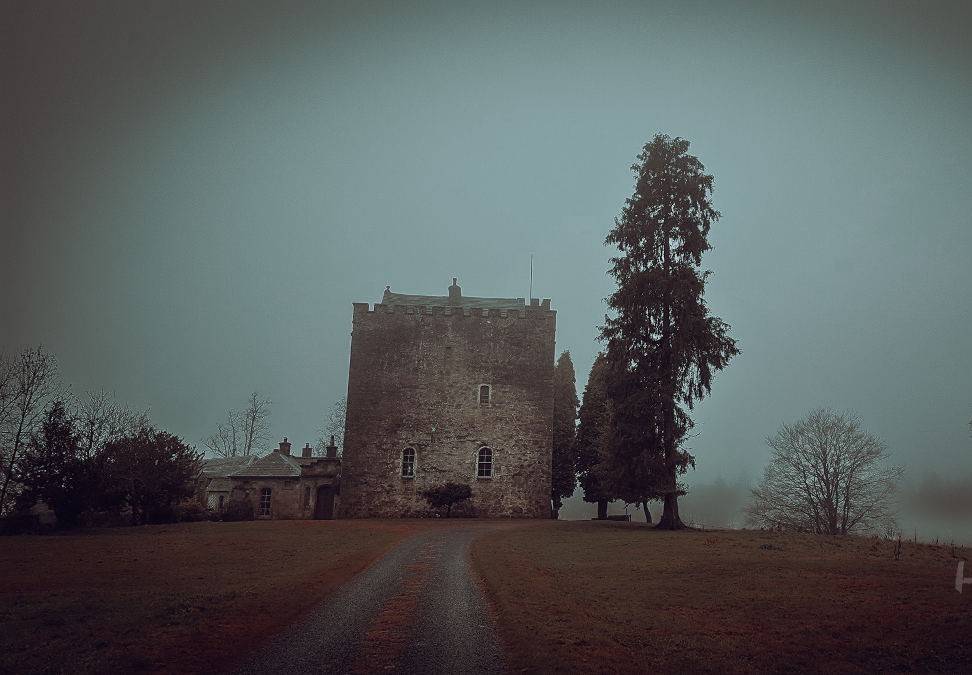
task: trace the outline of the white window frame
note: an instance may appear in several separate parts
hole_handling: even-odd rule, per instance
[[[485,383],[481,383],[477,388],[476,392],[477,402],[479,406],[491,406],[493,398],[492,393],[492,385]],[[484,402],[482,395],[484,387],[486,391],[486,399]]]
[[[494,454],[493,449],[488,446],[480,446],[477,451],[476,464],[476,479],[491,479],[494,475]],[[488,456],[484,459],[484,450]],[[485,467],[486,474],[482,473]]]
[[[272,488],[266,487],[261,488],[258,514],[262,517],[268,517],[272,516]]]
[[[403,449],[400,458],[400,469],[399,474],[402,479],[414,479],[415,475],[417,457],[417,453],[414,447],[409,446],[404,448]],[[406,452],[411,451],[410,462],[410,473],[406,474],[405,472],[406,464]]]

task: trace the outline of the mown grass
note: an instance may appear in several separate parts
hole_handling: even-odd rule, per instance
[[[143,671],[194,672],[231,670],[252,648],[284,629],[333,590],[423,523],[396,521],[279,521],[275,522],[201,523],[114,529],[94,533],[0,538],[0,672],[120,672]]]
[[[894,543],[876,539],[822,537],[751,531],[708,531],[660,532],[635,523],[545,522],[485,536],[474,543],[472,555],[498,616],[498,622],[514,670],[611,672],[684,671],[837,671],[946,670],[972,672],[972,586],[960,594],[955,590],[956,557],[970,558],[967,549],[904,543],[899,560],[894,560]]]

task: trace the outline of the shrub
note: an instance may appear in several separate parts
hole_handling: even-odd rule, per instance
[[[472,495],[471,488],[468,484],[463,484],[451,482],[425,490],[421,494],[427,501],[431,507],[440,509],[446,507],[446,518],[451,516],[453,507],[458,505],[470,499]]]
[[[228,522],[254,520],[255,516],[252,504],[247,499],[231,499],[224,508],[222,516],[223,521]]]
[[[175,507],[175,519],[179,522],[198,522],[206,520],[210,517],[206,508],[201,505],[197,500],[187,500],[182,502]]]
[[[5,535],[11,535],[37,533],[40,529],[39,518],[28,511],[19,511],[0,519],[0,534]]]

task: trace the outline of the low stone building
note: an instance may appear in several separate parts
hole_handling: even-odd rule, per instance
[[[277,449],[263,457],[233,458],[229,460],[207,460],[203,468],[203,474],[209,474],[204,500],[209,509],[223,511],[231,500],[244,500],[250,503],[257,519],[333,519],[340,494],[341,466],[332,437],[324,457],[314,457],[309,445],[305,446],[300,457],[291,456],[291,445],[285,437]]]

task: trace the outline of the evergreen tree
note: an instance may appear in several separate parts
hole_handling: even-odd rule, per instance
[[[96,474],[92,460],[83,457],[80,443],[73,419],[67,415],[63,401],[52,402],[47,410],[39,432],[33,435],[17,467],[17,480],[23,486],[16,502],[21,509],[28,509],[41,500],[55,512],[60,527],[71,527],[77,524],[81,513],[92,506],[92,502],[96,497]]]
[[[684,494],[677,479],[695,460],[680,444],[693,423],[689,414],[695,403],[710,392],[712,373],[723,368],[738,351],[727,324],[710,314],[703,298],[709,272],[700,270],[702,254],[711,248],[707,240],[710,227],[721,215],[710,204],[713,180],[696,157],[688,154],[688,141],[657,134],[642,150],[632,168],[637,183],[604,243],[618,248],[620,254],[612,259],[611,273],[618,287],[608,300],[613,316],[606,317],[601,336],[607,343],[610,374],[606,390],[613,416],[611,449],[614,465],[624,471],[626,482],[648,496],[664,499],[664,511],[658,526],[669,530],[684,527],[678,515],[678,494]]]
[[[105,466],[117,499],[128,505],[131,511],[131,524],[171,520],[174,505],[193,494],[193,481],[198,473],[201,455],[177,437],[148,426],[143,427],[107,444],[104,449]],[[106,495],[110,501],[111,495]]]
[[[584,492],[584,500],[590,503],[597,503],[599,517],[606,517],[607,503],[612,498],[603,482],[601,462],[608,452],[605,447],[610,417],[606,395],[608,364],[604,354],[598,354],[592,366],[584,392],[579,412],[579,423],[577,429],[574,449],[575,469],[579,475],[581,486]]]
[[[553,447],[551,497],[554,517],[556,517],[563,503],[563,499],[572,495],[576,485],[576,475],[573,453],[576,429],[577,411],[579,403],[576,390],[576,380],[575,371],[569,351],[564,351],[557,361],[554,373]]]

